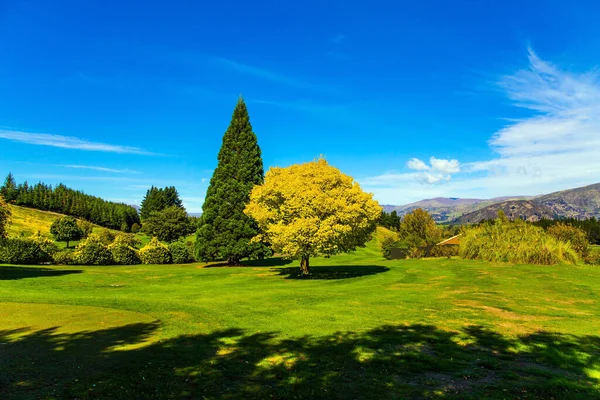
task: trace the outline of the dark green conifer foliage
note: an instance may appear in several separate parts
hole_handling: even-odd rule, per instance
[[[4,185],[0,189],[0,194],[4,197],[6,201],[12,202],[16,200],[18,194],[17,185],[13,175],[9,173],[5,180]]]
[[[169,207],[175,206],[184,210],[183,204],[175,187],[174,186],[162,188],[157,188],[152,186],[147,192],[140,206],[140,216],[142,220],[146,219],[154,212],[159,212]]]
[[[199,221],[199,226],[196,236],[196,256],[198,260],[211,261],[222,259],[227,260],[229,265],[239,265],[241,258],[263,258],[270,254],[270,250],[261,243],[254,243],[250,241],[258,232],[257,223],[243,213],[244,209],[249,200],[249,194],[254,185],[263,183],[264,173],[261,153],[256,136],[252,130],[245,102],[240,98],[234,110],[230,125],[223,137],[222,145],[218,157],[218,163],[210,182],[203,206],[203,213]]]

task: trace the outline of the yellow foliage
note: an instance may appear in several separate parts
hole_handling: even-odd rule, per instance
[[[263,240],[269,243],[275,251],[296,259],[307,259],[312,256],[329,255],[353,250],[357,247],[363,246],[369,240],[382,210],[370,193],[365,193],[353,179],[330,165],[322,158],[316,161],[283,168],[273,167],[267,172],[264,184],[255,186],[251,194],[245,213],[256,220],[263,233],[253,240]]]

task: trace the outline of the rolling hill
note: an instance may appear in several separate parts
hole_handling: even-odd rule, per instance
[[[543,218],[551,219],[554,218],[569,218],[584,219],[593,217],[600,218],[600,183],[587,186],[552,193],[535,197],[529,200],[508,201],[492,204],[456,218],[453,222],[460,224],[469,223],[477,223],[484,219],[491,219],[496,217],[498,211],[502,209],[509,219],[522,219],[530,221],[536,221]]]
[[[496,219],[499,210],[502,210],[507,217],[512,220],[520,219],[533,222],[543,219],[553,219],[558,216],[548,207],[531,200],[512,200],[493,204],[467,214],[460,216],[452,222],[463,224],[477,223],[483,220]]]
[[[50,231],[50,226],[55,220],[65,216],[61,214],[49,211],[45,211],[8,204],[11,214],[11,221],[8,228],[8,232],[10,236],[29,236],[38,231],[45,237],[52,238]],[[94,224],[94,233],[102,229],[107,229]]]
[[[418,208],[422,208],[430,213],[437,222],[442,223],[450,222],[461,223],[476,223],[483,219],[495,218],[498,210],[502,209],[508,217],[521,218],[527,220],[534,221],[540,218],[572,218],[583,219],[592,217],[600,218],[600,183],[533,197],[521,196],[507,196],[488,199],[460,198],[450,198],[442,197],[427,199],[404,205],[382,205],[385,212],[395,211],[401,216]]]
[[[396,211],[401,216],[406,214],[418,208],[421,208],[429,212],[437,222],[442,223],[452,221],[459,217],[490,205],[509,200],[524,199],[528,198],[524,196],[515,196],[511,197],[501,197],[489,199],[459,198],[452,198],[440,197],[422,200],[417,202],[399,206],[389,205],[383,205],[383,209],[387,212]]]

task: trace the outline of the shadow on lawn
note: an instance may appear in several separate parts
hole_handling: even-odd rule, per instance
[[[285,276],[285,279],[321,280],[335,280],[353,278],[364,276],[372,275],[384,272],[389,271],[389,268],[381,266],[367,265],[355,265],[351,266],[322,266],[310,267],[311,275],[302,275],[299,267],[277,268],[272,269],[273,272],[277,272],[281,276]]]
[[[178,337],[131,350],[115,350],[114,346],[137,343],[146,339],[159,327],[155,324],[134,324],[117,328],[71,334],[58,333],[53,329],[31,332],[0,331],[0,399],[40,398],[109,398],[113,399],[148,398],[209,398],[213,399],[282,398],[310,399],[327,398],[370,398],[374,399],[395,398],[598,398],[600,380],[586,375],[586,370],[600,370],[600,338],[596,336],[577,337],[543,332],[517,338],[508,338],[481,327],[472,327],[460,332],[447,332],[428,325],[386,326],[360,333],[346,332],[323,337],[284,338],[274,333],[249,333],[239,329],[220,330],[210,334]],[[470,341],[469,345],[460,345],[455,342],[459,337]],[[19,340],[10,336],[16,333],[23,335]]]
[[[283,257],[272,257],[261,260],[246,260],[242,261],[242,265],[237,267],[270,267],[283,266],[292,263],[292,260],[281,258]],[[206,265],[204,268],[229,267],[228,262],[221,262],[219,263]]]
[[[58,270],[41,267],[31,267],[9,266],[0,266],[0,280],[15,280],[27,278],[46,277],[62,276],[71,274],[82,273],[82,270]]]

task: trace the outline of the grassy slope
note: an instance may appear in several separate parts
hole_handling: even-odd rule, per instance
[[[55,220],[64,216],[64,215],[57,213],[18,206],[9,204],[9,206],[12,216],[8,231],[10,236],[29,236],[39,230],[45,236],[52,239],[50,232],[50,226]],[[142,233],[136,235],[141,241],[144,246],[151,239]],[[105,228],[95,225],[93,232],[97,232]],[[78,242],[70,242],[71,247],[77,246]],[[56,243],[61,247],[65,247],[66,243]],[[113,230],[114,233],[119,232]]]
[[[382,261],[375,238],[368,247],[352,254],[313,260],[314,272],[312,279],[299,279],[297,265],[274,259],[239,268],[186,266],[88,267],[0,267],[0,368],[0,398],[188,398],[388,398],[427,397],[438,398],[575,398],[600,396],[600,269],[586,266],[556,266],[550,267],[501,265],[455,259]]]

